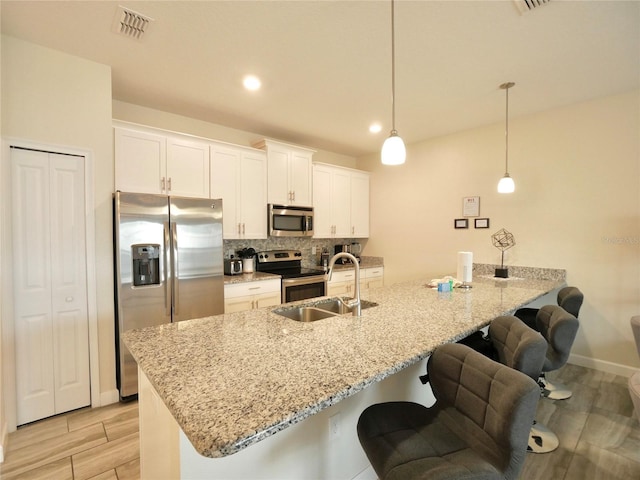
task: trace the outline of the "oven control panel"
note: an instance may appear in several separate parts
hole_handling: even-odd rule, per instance
[[[296,260],[301,260],[302,256],[301,251],[297,250],[274,250],[270,251],[263,251],[257,253],[257,259],[259,263],[267,263],[287,261]]]

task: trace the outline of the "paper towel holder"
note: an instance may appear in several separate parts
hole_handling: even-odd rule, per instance
[[[458,280],[463,281],[457,288],[465,290],[471,289],[473,285],[470,285],[473,265],[472,256],[472,252],[458,252],[458,269],[457,274]],[[462,257],[460,256],[464,256],[466,261],[461,263]]]

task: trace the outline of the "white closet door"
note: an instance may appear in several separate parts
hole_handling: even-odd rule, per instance
[[[52,277],[53,355],[55,386],[55,411],[59,413],[90,405],[89,341],[87,305],[85,229],[84,159],[76,156],[49,154],[50,174],[50,200]]]
[[[90,404],[90,396],[86,275],[84,201],[84,159],[78,157],[11,148],[12,169],[14,293],[16,356],[16,375],[19,425]]]

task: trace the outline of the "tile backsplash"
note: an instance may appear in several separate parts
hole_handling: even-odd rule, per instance
[[[300,250],[302,253],[302,263],[303,267],[310,267],[319,265],[322,249],[326,248],[332,256],[333,254],[335,245],[342,244],[350,244],[354,242],[360,243],[362,247],[362,251],[361,255],[363,255],[367,239],[353,239],[343,238],[319,239],[296,237],[274,237],[274,238],[247,240],[224,240],[224,257],[228,259],[228,252],[233,249],[234,255],[236,251],[246,248],[253,248],[257,251],[285,249],[290,250]],[[316,255],[312,254],[312,247],[316,247]]]

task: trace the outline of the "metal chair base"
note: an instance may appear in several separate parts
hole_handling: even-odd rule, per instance
[[[565,385],[561,383],[552,383],[548,381],[544,375],[541,375],[538,380],[538,384],[540,385],[543,397],[548,398],[554,400],[562,400],[570,398],[572,395],[572,391]]]
[[[542,454],[543,453],[548,453],[558,448],[560,442],[556,434],[543,425],[538,423],[534,420],[532,428],[531,427],[527,451],[529,452]]]

